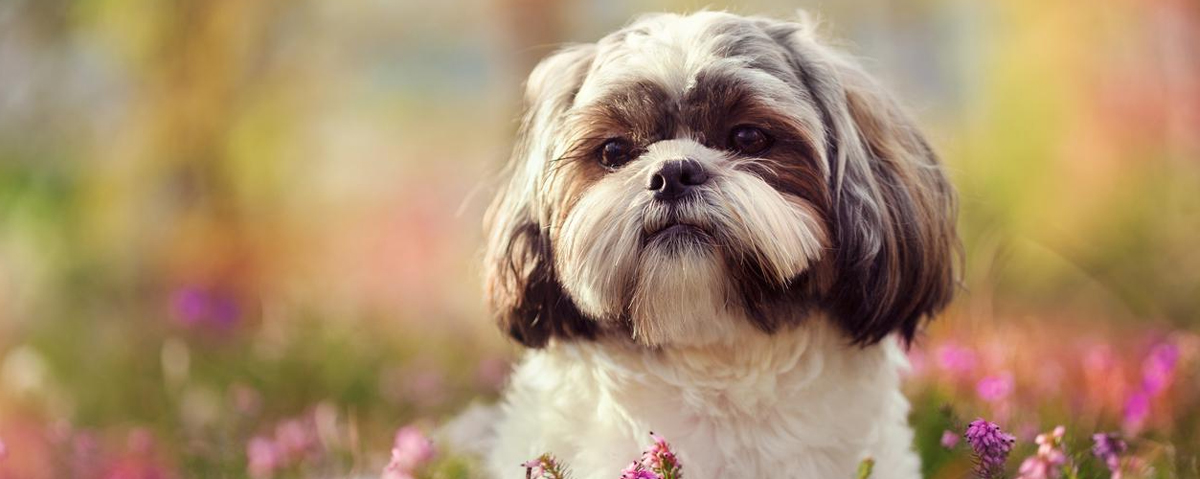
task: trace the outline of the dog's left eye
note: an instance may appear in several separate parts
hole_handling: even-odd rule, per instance
[[[729,142],[733,149],[745,154],[755,154],[760,153],[770,147],[772,141],[769,135],[761,129],[756,127],[746,125],[742,125],[734,128],[731,132]]]
[[[630,161],[633,156],[633,146],[628,140],[617,138],[607,140],[600,148],[599,151],[599,162],[603,165],[609,168],[615,169]]]

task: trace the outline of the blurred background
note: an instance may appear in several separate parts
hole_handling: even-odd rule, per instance
[[[473,401],[493,401],[518,350],[501,336],[482,309],[480,272],[481,218],[511,145],[524,75],[558,43],[593,41],[642,12],[712,8],[789,18],[799,7],[820,15],[827,31],[910,106],[945,159],[961,195],[960,229],[967,253],[965,291],[915,344],[909,388],[926,472],[932,477],[964,477],[971,460],[938,444],[943,432],[981,415],[995,420],[1024,440],[1061,422],[1084,453],[1093,431],[1121,431],[1154,477],[1197,477],[1200,446],[1200,105],[1200,4],[1189,0],[1111,0],[1086,4],[1064,0],[748,1],[736,4],[659,0],[244,1],[240,0],[0,0],[0,478],[334,477],[379,474],[397,428],[411,422],[428,431]]]

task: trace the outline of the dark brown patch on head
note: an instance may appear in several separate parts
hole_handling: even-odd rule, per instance
[[[706,146],[730,152],[735,159],[748,159],[741,168],[755,173],[782,193],[795,196],[813,205],[819,213],[825,213],[829,203],[828,186],[821,169],[821,159],[814,147],[813,132],[792,113],[781,111],[773,106],[744,79],[729,71],[705,71],[697,75],[695,86],[682,100],[682,112],[693,135]],[[750,158],[741,158],[730,143],[731,134],[737,126],[749,125],[762,129],[773,139],[769,149]]]
[[[643,148],[654,142],[670,138],[679,120],[678,108],[671,95],[660,86],[650,81],[639,81],[611,87],[605,95],[576,111],[568,121],[575,145],[573,149],[616,137],[624,138]]]

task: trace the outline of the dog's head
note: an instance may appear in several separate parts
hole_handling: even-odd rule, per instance
[[[811,25],[705,11],[687,16],[665,14],[645,17],[593,44],[566,47],[540,63],[527,81],[526,107],[506,186],[495,199],[488,216],[489,241],[486,257],[488,299],[503,328],[524,345],[539,347],[552,340],[624,336],[649,346],[709,344],[745,334],[770,333],[796,324],[814,311],[825,311],[857,344],[871,344],[894,332],[911,339],[922,318],[942,308],[952,296],[957,243],[953,194],[940,164],[912,121],[846,56],[818,42]]]

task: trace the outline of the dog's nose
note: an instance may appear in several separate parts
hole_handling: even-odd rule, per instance
[[[709,175],[698,161],[691,159],[665,161],[658,171],[651,175],[648,184],[648,189],[653,192],[656,199],[667,201],[675,200],[686,196],[693,191],[693,187],[701,185],[708,181]]]

